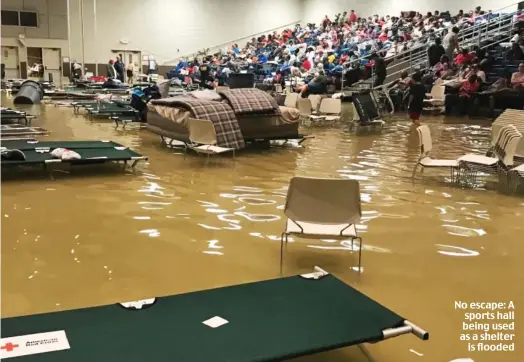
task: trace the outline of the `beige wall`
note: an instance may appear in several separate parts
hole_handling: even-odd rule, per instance
[[[1,0],[1,10],[18,10],[33,11],[38,13],[38,27],[1,26],[1,46],[18,46],[19,62],[27,62],[27,47],[58,48],[63,58],[69,56],[68,29],[68,19],[67,0]]]
[[[80,3],[83,2],[84,53],[85,63],[106,63],[112,56],[111,49],[126,50],[139,50],[144,55],[154,55],[159,64],[169,63],[181,56],[195,52],[205,47],[211,47],[268,30],[301,21],[302,0],[176,0],[96,0],[96,17],[94,14],[95,0],[69,0],[70,9],[71,47],[72,58],[81,61],[82,55],[82,27],[80,15]]]

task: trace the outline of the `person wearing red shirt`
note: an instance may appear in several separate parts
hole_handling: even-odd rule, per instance
[[[454,62],[455,65],[462,65],[466,63],[470,62],[475,58],[476,54],[474,53],[469,53],[467,49],[462,49],[461,53],[460,53],[455,57]]]
[[[477,91],[479,87],[478,76],[474,74],[469,77],[467,81],[463,83],[459,91],[459,96],[466,98],[471,98],[472,95]]]
[[[357,21],[357,16],[354,10],[351,10],[348,19],[350,23],[356,23]]]
[[[459,94],[450,94],[446,95],[445,100],[445,113],[450,114],[452,109],[456,106],[458,107],[461,114],[468,113],[466,114],[471,114],[473,110],[473,104],[474,106],[473,97],[474,93],[476,93],[480,86],[477,75],[473,74],[474,75],[469,76],[468,80],[463,83],[459,90]]]
[[[303,61],[302,66],[306,71],[309,71],[310,70],[312,65],[310,61],[307,58]]]

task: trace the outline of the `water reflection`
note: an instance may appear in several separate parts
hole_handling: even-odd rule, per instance
[[[481,255],[480,254],[480,253],[476,251],[457,246],[438,244],[435,245],[442,250],[438,250],[438,253],[443,255],[450,256],[468,257]]]
[[[154,295],[166,295],[279,277],[278,259],[281,233],[286,225],[283,211],[289,181],[292,176],[341,177],[359,180],[362,200],[362,218],[356,227],[363,238],[363,246],[349,240],[309,240],[290,237],[289,242],[294,244],[285,259],[286,274],[309,272],[313,265],[324,266],[339,278],[410,318],[433,333],[432,341],[414,349],[430,361],[447,361],[463,353],[463,345],[457,346],[448,337],[460,327],[460,317],[440,318],[443,313],[450,314],[449,302],[462,295],[467,284],[467,297],[472,300],[509,299],[519,295],[515,281],[524,277],[518,256],[522,254],[522,219],[524,204],[521,199],[502,195],[489,187],[482,191],[464,190],[449,184],[439,170],[425,170],[424,180],[411,181],[411,171],[419,153],[417,136],[407,122],[389,124],[380,133],[357,136],[336,125],[303,130],[316,136],[305,149],[273,149],[261,152],[239,153],[233,167],[203,165],[201,158],[190,156],[184,158],[161,146],[157,137],[146,131],[132,130],[116,132],[110,123],[85,122],[83,117],[72,117],[69,110],[44,108],[47,115],[34,123],[52,130],[49,139],[110,139],[132,147],[150,158],[137,175],[74,173],[52,180],[43,179],[2,183],[2,221],[2,313],[6,316],[46,312],[57,308],[66,309],[138,299]],[[451,159],[470,152],[483,153],[490,142],[490,127],[455,124],[451,127],[438,120],[429,123],[434,140],[434,158]],[[407,338],[371,348],[376,359],[385,362],[414,362],[422,359],[410,350],[412,340]],[[321,354],[298,362],[362,360],[348,348],[333,354]],[[365,278],[359,278],[355,255],[361,246]],[[490,354],[491,362],[503,362],[502,358]],[[510,276],[506,283],[500,283],[499,275]],[[484,271],[497,269],[495,277]],[[189,278],[184,270],[196,271]],[[465,259],[469,272],[463,274]]]

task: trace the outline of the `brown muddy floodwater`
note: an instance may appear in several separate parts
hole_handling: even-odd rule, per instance
[[[72,109],[41,105],[28,110],[40,116],[33,123],[51,130],[48,140],[75,140],[108,139],[124,144],[149,157],[135,176],[110,167],[74,169],[72,174],[56,173],[53,181],[41,173],[12,178],[4,171],[2,186],[2,316],[6,317],[77,308],[180,293],[279,277],[279,236],[284,229],[283,208],[288,182],[294,175],[356,178],[361,184],[363,218],[359,229],[364,240],[362,274],[353,271],[358,259],[346,242],[296,240],[288,246],[284,270],[287,275],[311,271],[314,265],[321,266],[374,299],[429,331],[432,338],[424,342],[413,336],[403,336],[365,347],[377,362],[443,362],[469,357],[478,362],[520,362],[524,351],[524,198],[500,194],[490,181],[484,189],[462,189],[445,182],[446,171],[426,170],[424,181],[411,182],[411,170],[418,156],[416,131],[405,120],[388,124],[381,133],[361,135],[345,132],[342,126],[315,127],[304,131],[317,136],[303,149],[274,149],[239,153],[235,162],[230,158],[217,158],[207,165],[202,157],[191,155],[186,158],[178,151],[161,146],[158,137],[143,129],[116,130],[109,121],[90,121],[81,115],[73,115]],[[516,352],[467,352],[467,342],[460,341],[463,313],[454,309],[454,301],[471,302],[514,302],[516,306]],[[434,157],[455,158],[468,152],[484,153],[490,142],[490,125],[446,123],[440,118],[427,118],[435,143]],[[343,361],[369,361],[359,348],[351,347],[294,360],[298,362]]]

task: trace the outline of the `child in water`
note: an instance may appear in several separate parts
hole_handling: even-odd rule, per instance
[[[409,104],[408,109],[409,117],[412,121],[415,126],[420,126],[420,121],[419,121],[423,106],[424,97],[426,92],[424,86],[421,82],[422,78],[421,74],[417,72],[413,75],[411,84],[409,90]]]

